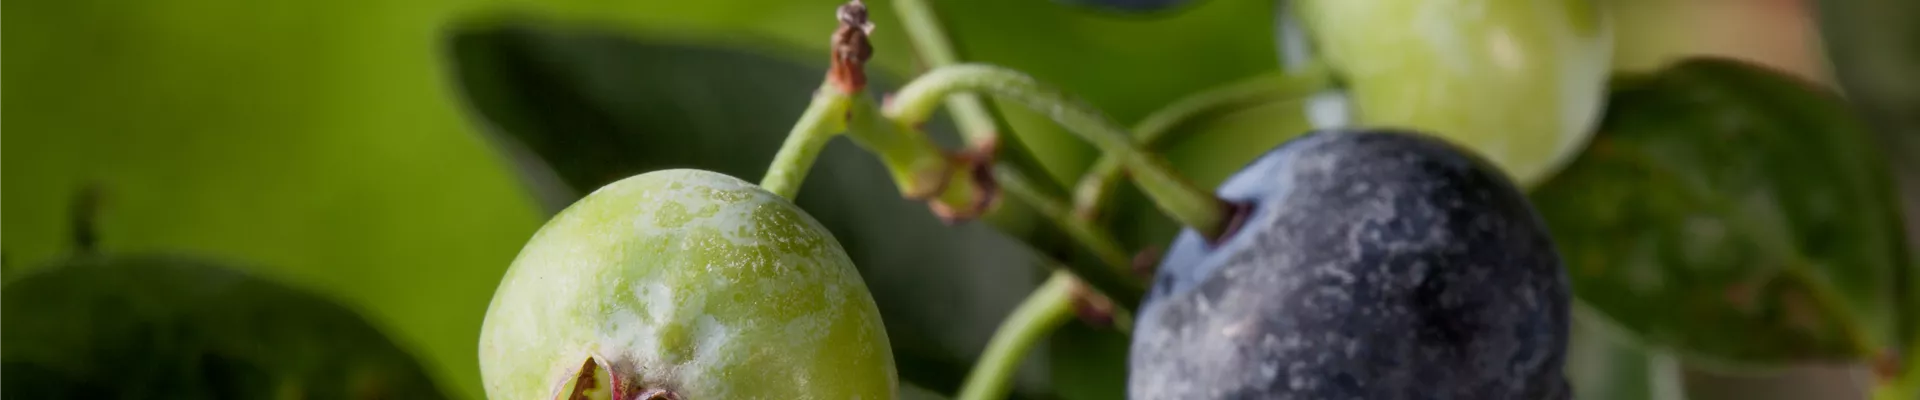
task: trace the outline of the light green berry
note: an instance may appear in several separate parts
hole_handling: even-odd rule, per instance
[[[752,184],[718,173],[694,170],[664,170],[639,175],[602,187],[559,213],[536,233],[508,270],[489,307],[480,338],[480,360],[487,393],[491,399],[566,399],[584,365],[608,373],[612,382],[586,382],[622,400],[652,393],[662,399],[892,399],[897,394],[897,375],[877,307],[846,253],[820,224],[790,202]]]
[[[1546,179],[1578,153],[1592,133],[1604,103],[1607,78],[1611,64],[1612,32],[1604,8],[1592,0],[1301,0],[1294,4],[1314,43],[1314,51],[1341,75],[1355,108],[1355,122],[1362,126],[1408,128],[1436,134],[1483,154],[1525,186],[1531,186]]]

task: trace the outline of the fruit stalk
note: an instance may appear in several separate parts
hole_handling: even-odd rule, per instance
[[[967,168],[954,168],[955,160],[917,130],[881,119],[873,101],[866,93],[865,63],[873,54],[868,35],[873,28],[862,1],[853,0],[835,10],[839,26],[831,36],[831,62],[825,83],[815,94],[813,101],[792,130],[771,164],[761,186],[782,197],[793,198],[824,145],[838,132],[845,130],[857,144],[879,156],[905,197],[930,200],[936,210],[968,210],[943,212],[942,218],[951,218],[947,213],[977,213],[992,201],[991,189],[977,185]]]
[[[1291,71],[1278,71],[1253,77],[1187,96],[1168,105],[1143,118],[1133,129],[1133,139],[1142,149],[1153,150],[1171,140],[1170,134],[1182,127],[1207,117],[1220,115],[1271,101],[1297,101],[1332,86],[1332,78],[1328,68],[1315,64]],[[1118,157],[1106,155],[1099,158],[1075,187],[1074,200],[1075,213],[1091,220],[1101,214],[1113,190],[1120,181],[1123,165]]]
[[[860,146],[880,157],[905,197],[930,201],[936,209],[977,211],[985,208],[992,198],[982,196],[984,187],[976,180],[970,166],[959,166],[929,138],[911,127],[884,117],[870,96],[862,94],[854,97],[852,106],[847,114],[847,134]],[[941,215],[950,221],[957,219],[955,215]]]
[[[864,80],[864,59],[871,55],[864,36],[873,28],[865,19],[865,6],[856,0],[843,6],[837,14],[842,24],[833,36],[833,64],[824,86],[783,147],[768,175],[767,187],[784,196],[796,191],[819,146],[829,138],[819,131],[843,126],[851,140],[880,157],[905,197],[929,200],[931,209],[949,222],[971,217],[993,208],[999,181],[1020,188],[1024,197],[1052,205],[1065,205],[1065,191],[1052,179],[1033,180],[1018,171],[1039,169],[1016,140],[1001,141],[993,131],[994,122],[988,114],[960,113],[961,120],[972,121],[968,130],[971,149],[954,154],[945,153],[914,126],[885,119],[871,98],[856,90]],[[1037,230],[1028,219],[1030,208],[1017,206],[997,209],[984,216],[990,224],[1047,254],[1063,254],[1062,244],[1077,237],[1089,237],[1087,228],[1078,233]],[[1091,285],[1124,301],[1128,309],[1142,294],[1144,285],[1131,275],[1111,273],[1090,261],[1065,263],[1076,272],[1088,274]],[[903,20],[921,23],[910,29],[923,44],[929,31],[940,47],[927,57],[948,62],[955,59],[935,24],[929,8],[920,3],[903,10]],[[1107,261],[1123,259],[1112,242],[1081,242],[1082,248]],[[843,114],[844,121],[829,121],[814,118]],[[1075,230],[1073,226],[1063,226],[1062,231]],[[1009,157],[998,158],[996,152]]]
[[[1001,171],[1044,171],[1042,167],[1016,135],[1000,135],[996,133],[1005,129],[1002,122],[991,110],[987,101],[974,93],[959,93],[947,97],[946,105],[962,136],[970,144],[978,148],[990,144],[996,148],[993,161],[993,179],[1006,185],[1019,185],[1035,189],[1035,193],[1050,197],[1067,195],[1066,189],[1059,182],[1043,173],[1032,177],[1021,174],[1006,174]],[[931,69],[960,64],[963,60],[939,20],[936,10],[925,0],[896,0],[893,4],[902,23],[903,29],[923,63]],[[1049,233],[1032,233],[1022,229],[1007,229],[1026,221],[1007,221],[1003,219],[1023,212],[1001,213],[986,216],[988,221],[1034,245],[1054,239]],[[1095,283],[1095,287],[1112,288]],[[1039,246],[1044,253],[1047,246]]]
[[[1011,380],[1024,357],[1035,343],[1045,339],[1051,332],[1065,324],[1073,315],[1076,280],[1072,274],[1056,270],[1041,287],[1027,297],[997,329],[980,360],[974,366],[956,400],[985,400],[1006,398],[1011,389]]]
[[[893,3],[909,40],[923,62],[932,69],[962,63],[931,6],[924,0],[898,0]],[[997,124],[983,99],[976,95],[968,93],[948,97],[946,104],[962,134],[969,142],[978,142],[992,139]]]
[[[1210,238],[1218,237],[1224,230],[1227,218],[1226,205],[1172,171],[1163,158],[1141,150],[1116,123],[1065,94],[1046,88],[1027,75],[1007,68],[976,64],[938,67],[909,83],[895,94],[884,111],[891,119],[910,125],[926,121],[940,101],[955,93],[982,92],[1024,105],[1047,116],[1071,132],[1092,143],[1104,153],[1119,159],[1136,182],[1158,207],[1178,221]]]
[[[794,198],[823,147],[845,127],[844,118],[852,98],[848,94],[839,90],[838,86],[829,84],[817,90],[811,103],[791,131],[770,165],[760,185],[767,190],[790,200]]]
[[[1031,205],[1034,209],[1088,249],[1109,268],[1100,270],[1073,265],[1067,266],[1073,273],[1091,282],[1102,281],[1097,287],[1124,287],[1131,290],[1107,292],[1127,304],[1135,304],[1139,299],[1137,293],[1144,291],[1143,282],[1132,278],[1131,258],[1117,240],[1107,231],[1093,224],[1091,220],[1076,217],[1062,199],[1046,196],[1027,184],[1025,178],[1002,182],[1002,187],[1006,192]],[[996,167],[995,177],[1020,176],[1021,172],[1005,166]]]

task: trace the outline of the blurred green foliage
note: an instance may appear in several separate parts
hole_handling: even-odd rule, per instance
[[[1560,175],[1534,191],[1533,199],[1555,234],[1579,297],[1650,344],[1708,361],[1769,364],[1868,359],[1893,346],[1897,274],[1909,261],[1890,176],[1872,135],[1836,95],[1788,75],[1744,62],[1706,58],[1685,61],[1653,74],[1618,76],[1601,129],[1586,151]]]

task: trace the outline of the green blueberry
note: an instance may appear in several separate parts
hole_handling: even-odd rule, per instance
[[[1531,186],[1545,179],[1575,154],[1588,138],[1602,106],[1611,53],[1611,28],[1601,6],[1586,0],[1302,0],[1296,3],[1298,16],[1313,39],[1314,49],[1343,79],[1349,92],[1355,123],[1367,126],[1409,128],[1435,133],[1484,154],[1523,185]]]
[[[892,399],[898,388],[891,350],[876,305],[844,250],[820,224],[788,201],[754,185],[720,173],[693,170],[665,170],[631,177],[601,188],[563,210],[537,232],[510,267],[491,302],[480,336],[480,363],[487,393],[493,399],[564,399],[578,384],[621,399]],[[583,369],[606,374],[603,378],[577,379]]]

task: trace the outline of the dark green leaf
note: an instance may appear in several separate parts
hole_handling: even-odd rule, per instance
[[[220,398],[436,399],[445,397],[418,362],[355,312],[323,297],[196,259],[173,256],[116,257],[84,256],[5,284],[0,340],[6,343],[3,359],[8,381],[3,392],[6,398]]]
[[[1551,227],[1579,297],[1648,345],[1673,349],[1697,361],[1751,363],[1860,359],[1884,346],[1892,328],[1890,276],[1906,257],[1890,180],[1869,134],[1835,96],[1789,76],[1736,61],[1697,58],[1651,76],[1620,78],[1598,137],[1568,169],[1533,193],[1533,200]]]
[[[1905,0],[1822,0],[1817,2],[1821,32],[1834,75],[1845,90],[1851,103],[1871,121],[1885,144],[1883,150],[1891,157],[1906,205],[1906,224],[1910,239],[1920,239],[1920,156],[1920,106],[1920,79],[1915,79],[1915,71],[1920,71],[1920,26],[1912,23],[1920,14],[1920,2]],[[1896,288],[1897,297],[1903,297],[1906,318],[1900,327],[1906,337],[1920,337],[1920,261],[1909,265],[1896,280],[1905,284]],[[1920,342],[1911,342],[1907,346],[1920,347]]]

